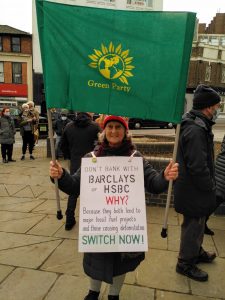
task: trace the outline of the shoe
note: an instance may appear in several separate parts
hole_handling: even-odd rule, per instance
[[[96,291],[89,290],[89,291],[88,295],[83,299],[86,300],[98,300],[99,298],[98,297],[100,292],[96,292]]]
[[[8,162],[16,162],[16,160],[12,159],[8,159]]]
[[[7,159],[3,159],[3,163],[8,163],[8,160]]]
[[[205,227],[204,234],[213,236],[214,235],[214,231],[212,231],[206,224]]]
[[[208,280],[208,274],[204,271],[200,269],[195,265],[181,263],[177,263],[176,268],[176,272],[197,281],[204,282]]]
[[[65,229],[65,230],[69,231],[70,230],[75,226],[76,222],[75,218],[71,220],[66,220]]]
[[[22,155],[21,160],[25,160],[25,155]]]
[[[111,295],[108,295],[108,300],[119,300],[119,295],[115,296]]]
[[[216,253],[212,252],[214,253],[207,252],[203,250],[199,256],[196,263],[211,263],[216,257]]]
[[[33,155],[30,155],[30,159],[32,160],[36,160],[35,159]]]

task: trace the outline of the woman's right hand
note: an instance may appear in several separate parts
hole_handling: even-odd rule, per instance
[[[51,178],[56,179],[60,179],[62,177],[63,173],[63,169],[62,167],[57,160],[55,162],[51,161],[50,162],[49,174]]]

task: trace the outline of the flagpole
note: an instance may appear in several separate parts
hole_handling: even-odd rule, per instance
[[[47,115],[49,127],[49,136],[50,142],[51,154],[53,163],[55,163],[56,159],[55,153],[55,149],[53,135],[53,128],[52,123],[51,112],[49,108],[47,110]],[[57,219],[59,220],[63,218],[63,217],[60,205],[60,198],[58,186],[58,179],[54,179],[55,186],[55,190],[57,206]]]
[[[168,218],[170,204],[171,200],[172,188],[173,184],[173,180],[170,180],[169,183],[168,191],[167,195],[167,199],[165,212],[163,225],[161,233],[161,237],[164,238],[168,237],[167,236]],[[173,161],[175,162],[176,160],[178,144],[180,132],[180,124],[178,124],[176,130],[175,142],[173,152]]]

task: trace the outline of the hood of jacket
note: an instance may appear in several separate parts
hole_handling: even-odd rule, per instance
[[[91,121],[91,116],[87,113],[83,112],[79,112],[81,113],[78,113],[74,121],[74,124],[78,127],[86,127],[90,124],[92,120]]]

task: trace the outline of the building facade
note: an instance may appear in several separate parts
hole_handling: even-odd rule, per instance
[[[30,100],[33,100],[32,59],[32,35],[28,33],[14,28],[6,25],[0,25],[0,104],[13,104],[19,105]]]
[[[222,108],[222,112],[225,118],[225,109],[224,105],[225,99],[225,13],[217,13],[216,15],[208,26],[205,24],[199,24],[198,29],[198,33],[196,39],[193,41],[191,58],[189,68],[189,72],[187,86],[187,99],[189,102],[189,106],[191,105],[191,101],[193,97],[193,93],[196,88],[198,84],[205,84],[210,86],[220,93],[223,105]]]

